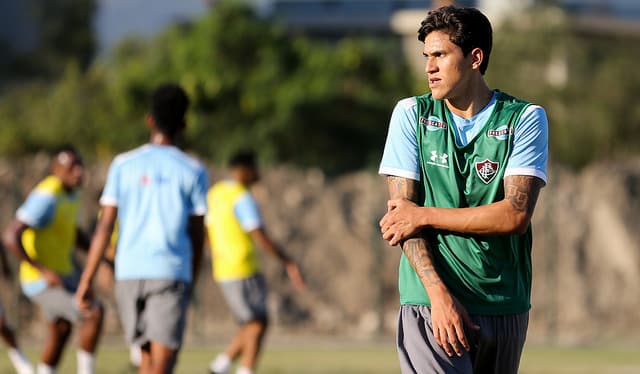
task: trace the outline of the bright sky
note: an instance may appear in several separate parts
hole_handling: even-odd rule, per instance
[[[164,28],[172,22],[191,19],[207,12],[207,3],[216,0],[98,0],[98,10],[96,14],[95,23],[96,36],[98,40],[99,51],[103,53],[124,37],[130,35],[145,37],[151,36]],[[582,5],[609,4],[614,6],[614,10],[618,16],[634,19],[640,19],[640,0],[559,0],[568,5]],[[253,0],[259,4],[266,5],[271,0]],[[308,0],[298,0],[303,2]]]
[[[98,0],[98,9],[96,13],[95,24],[96,35],[100,52],[107,50],[124,37],[131,35],[148,37],[163,29],[168,25],[176,21],[191,19],[207,12],[206,0]]]

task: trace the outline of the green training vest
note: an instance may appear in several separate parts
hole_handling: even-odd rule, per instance
[[[502,200],[504,196],[503,175],[512,150],[514,129],[528,103],[498,91],[495,107],[483,128],[466,146],[461,147],[456,144],[451,115],[443,100],[434,100],[430,94],[417,97],[417,139],[421,168],[420,192],[423,205],[446,208],[461,208],[481,206]],[[484,315],[516,314],[528,311],[530,307],[532,234],[530,226],[524,235],[468,235],[438,230],[433,230],[427,239],[434,258],[436,269],[451,293],[459,300],[469,313]],[[406,257],[402,255],[399,271],[399,287],[401,304],[430,305],[430,300],[416,273]]]

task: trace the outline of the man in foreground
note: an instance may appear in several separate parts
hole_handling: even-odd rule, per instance
[[[178,85],[166,84],[156,89],[152,97],[151,110],[145,119],[151,133],[149,143],[116,157],[112,163],[100,201],[102,210],[91,244],[86,266],[81,278],[76,297],[77,302],[85,308],[92,304],[90,285],[109,241],[117,218],[119,231],[115,257],[116,301],[128,344],[139,344],[143,350],[139,373],[163,374],[173,372],[182,342],[188,305],[202,255],[204,236],[204,216],[206,209],[207,172],[203,165],[177,148],[174,143],[185,127],[185,115],[189,103],[185,92]]]
[[[431,93],[401,100],[394,110],[379,174],[387,175],[390,198],[387,213],[380,222],[383,236],[392,245],[400,244],[403,251],[399,272],[400,308],[397,342],[402,373],[517,373],[527,330],[531,287],[531,253],[532,237],[530,223],[539,192],[546,182],[547,144],[547,120],[543,108],[488,88],[484,79],[492,44],[492,30],[488,19],[476,9],[448,6],[430,12],[419,28],[419,40],[424,42],[425,67]]]

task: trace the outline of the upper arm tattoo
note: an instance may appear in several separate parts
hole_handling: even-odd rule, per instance
[[[544,185],[544,182],[539,178],[532,176],[513,175],[505,178],[505,199],[509,201],[514,209],[520,212],[524,212],[532,216],[539,194],[540,190]]]
[[[403,252],[418,275],[425,289],[434,285],[440,284],[441,280],[436,271],[434,266],[433,255],[427,244],[427,241],[421,237],[406,239],[401,245]],[[418,194],[418,183],[413,180],[401,177],[393,176],[388,176],[387,181],[390,198],[404,198],[417,202]]]
[[[393,176],[388,176],[387,179],[389,194],[391,199],[399,198],[403,198],[411,200],[417,203],[417,182],[413,180],[401,177]]]

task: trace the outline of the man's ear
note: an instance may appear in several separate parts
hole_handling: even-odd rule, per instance
[[[148,112],[145,116],[145,123],[147,127],[151,130],[155,130],[156,129],[156,125],[154,117],[149,113]]]
[[[478,69],[479,70],[482,63],[484,59],[484,53],[481,48],[475,48],[470,52],[472,68],[474,69]]]
[[[58,175],[59,174],[61,165],[56,161],[58,160],[53,160],[50,165],[50,173],[54,175]]]

